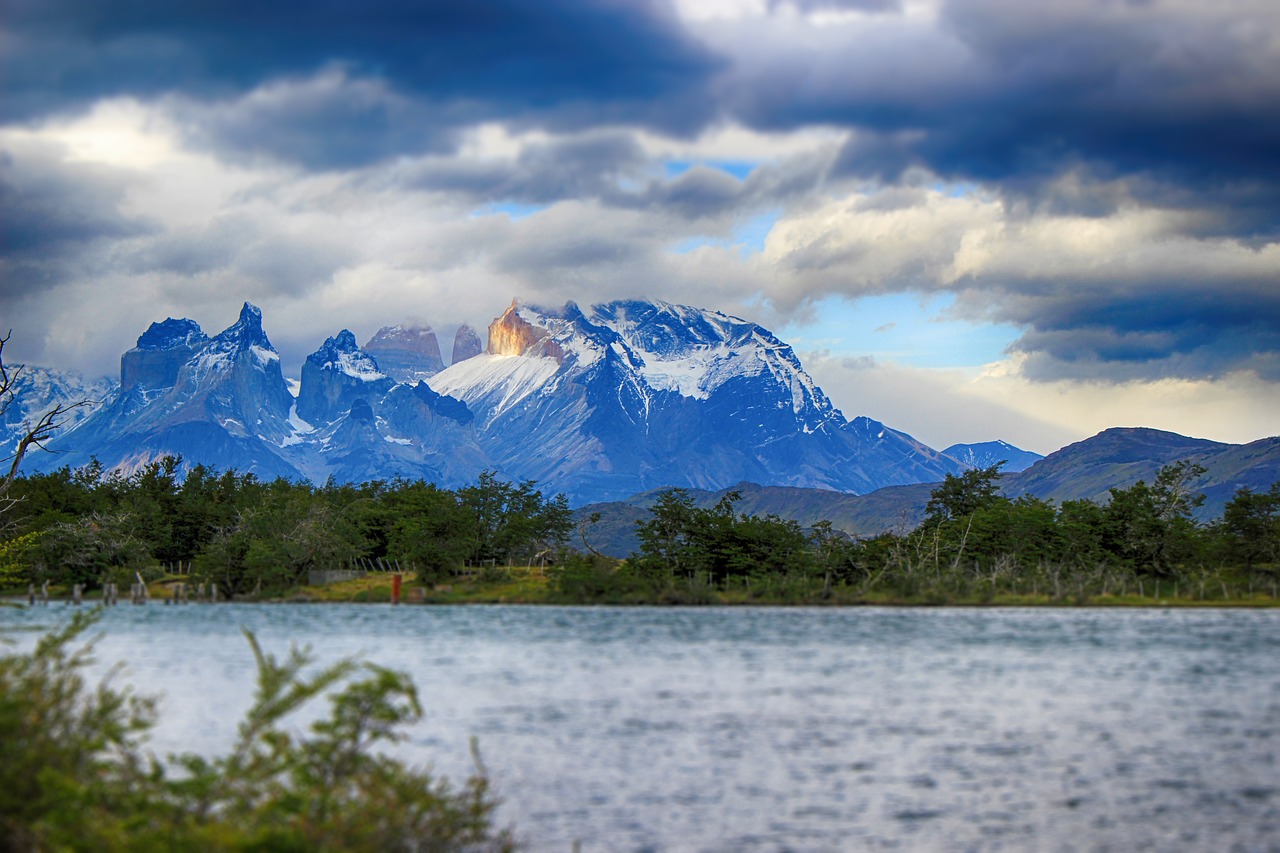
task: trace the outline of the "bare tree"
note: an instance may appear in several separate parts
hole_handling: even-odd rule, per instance
[[[0,466],[7,462],[9,468],[0,484],[0,516],[8,511],[18,500],[8,497],[8,493],[17,475],[24,457],[32,448],[47,449],[44,444],[67,420],[69,412],[95,402],[88,399],[68,404],[59,403],[42,414],[32,422],[29,418],[24,424],[25,431],[11,455],[0,459]],[[15,389],[24,366],[9,367],[4,363],[3,350],[12,335],[11,331],[0,339],[0,420],[15,402]]]

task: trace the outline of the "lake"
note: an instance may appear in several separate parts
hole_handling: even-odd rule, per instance
[[[291,642],[309,644],[321,662],[352,654],[414,675],[427,713],[400,754],[460,782],[472,770],[468,741],[475,736],[502,804],[499,815],[533,851],[618,851],[1033,850],[1280,850],[1280,612],[1235,610],[772,608],[431,607],[367,605],[161,605],[111,608],[99,624],[98,669],[125,660],[124,682],[164,697],[153,747],[160,755],[180,749],[216,753],[227,745],[253,690],[253,661],[240,627],[254,631],[266,649],[283,655]],[[25,611],[0,608],[0,627],[52,625],[72,609],[57,604]]]

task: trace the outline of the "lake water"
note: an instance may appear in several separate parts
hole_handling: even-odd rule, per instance
[[[499,815],[533,851],[569,851],[576,839],[584,851],[1067,850],[1280,850],[1280,612],[1032,609],[720,608],[715,609],[232,605],[167,607],[153,605],[110,609],[100,624],[100,662],[127,661],[126,682],[164,697],[154,750],[219,752],[228,742],[253,690],[253,662],[240,627],[254,631],[266,649],[283,654],[291,642],[308,643],[323,662],[353,654],[412,673],[428,712],[401,754],[460,781],[472,770],[467,741],[474,734],[503,805]],[[0,627],[54,623],[72,608],[56,605],[27,611],[0,608]]]

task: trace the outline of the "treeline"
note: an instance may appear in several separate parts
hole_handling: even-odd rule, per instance
[[[1152,482],[1111,489],[1107,502],[1004,497],[997,465],[947,477],[932,493],[925,521],[915,529],[854,539],[824,521],[807,528],[790,519],[737,513],[738,494],[731,492],[711,508],[698,507],[683,489],[664,491],[638,528],[639,550],[623,561],[567,549],[574,518],[563,496],[545,497],[532,482],[508,483],[485,471],[473,485],[451,490],[412,480],[316,485],[194,467],[183,476],[180,460],[166,457],[128,476],[104,472],[99,465],[22,477],[13,482],[0,543],[0,587],[11,589],[45,581],[90,589],[107,580],[125,584],[139,571],[153,579],[174,566],[230,595],[273,595],[305,584],[311,571],[377,564],[396,567],[427,588],[463,575],[491,585],[514,580],[503,566],[550,566],[514,593],[519,600],[623,603],[832,602],[968,603],[1115,600],[1268,600],[1280,591],[1280,482],[1263,493],[1240,488],[1215,523],[1198,524],[1192,514],[1204,499],[1189,486],[1204,470],[1186,461],[1162,468]],[[591,519],[582,520],[575,538],[590,552]]]
[[[1204,500],[1188,486],[1205,471],[1193,463],[1181,462],[1162,468],[1153,482],[1111,489],[1107,503],[1073,499],[1058,504],[1030,497],[1009,499],[1000,493],[998,465],[949,476],[932,492],[925,521],[914,530],[858,539],[841,534],[824,521],[808,529],[778,516],[746,516],[733,511],[738,494],[730,492],[713,508],[697,508],[688,494],[677,488],[664,493],[652,509],[652,518],[639,524],[640,551],[619,566],[598,557],[571,561],[558,572],[557,589],[569,601],[702,603],[723,600],[954,603],[1035,600],[1086,602],[1101,597],[1149,599],[1236,600],[1259,596],[1275,598],[1280,577],[1280,482],[1264,493],[1240,488],[1217,523],[1197,524],[1192,513]]]
[[[357,485],[328,483],[321,486],[282,479],[263,481],[251,474],[217,472],[198,464],[183,474],[181,459],[166,456],[127,476],[104,471],[98,464],[17,478],[11,486],[0,546],[0,585],[11,587],[29,582],[95,587],[108,580],[125,583],[135,571],[158,573],[162,568],[183,565],[195,576],[216,584],[225,594],[270,593],[305,583],[310,570],[344,569],[356,565],[395,565],[429,583],[465,565],[498,565],[542,559],[563,545],[572,527],[571,512],[563,495],[547,498],[532,482],[508,483],[487,471],[472,485],[452,490],[417,481],[373,481]]]

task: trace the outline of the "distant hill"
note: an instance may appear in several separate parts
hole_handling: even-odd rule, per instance
[[[1108,500],[1110,488],[1131,486],[1139,480],[1152,481],[1161,467],[1180,460],[1189,460],[1206,467],[1207,473],[1191,484],[1207,496],[1198,516],[1203,520],[1219,517],[1225,505],[1241,486],[1263,491],[1280,478],[1280,437],[1267,438],[1241,445],[1221,443],[1148,428],[1112,428],[1052,453],[1026,471],[1003,478],[1002,487],[1011,498],[1027,494],[1056,501],[1085,498],[1102,502]]]
[[[806,527],[822,520],[830,520],[834,527],[854,535],[872,535],[885,531],[905,532],[914,528],[923,520],[923,509],[935,484],[916,484],[887,487],[862,496],[820,489],[767,486],[743,482],[729,489],[713,490],[686,489],[696,506],[707,508],[714,506],[730,491],[738,491],[742,498],[735,505],[738,512],[753,515],[772,514],[797,521]],[[634,525],[651,517],[648,509],[666,489],[657,489],[617,502],[604,502],[581,507],[574,515],[581,521],[597,511],[601,514],[600,521],[589,527],[586,538],[589,546],[612,556],[625,556],[639,548]],[[581,546],[581,541],[574,541],[574,547]]]
[[[1021,472],[1045,457],[1040,454],[1021,449],[1001,440],[970,444],[955,444],[942,451],[944,455],[950,456],[966,468],[985,468],[1003,462],[1000,470],[1006,473]]]
[[[1271,437],[1241,445],[1216,442],[1148,428],[1112,428],[1048,455],[1023,472],[1004,475],[1001,482],[1007,496],[1031,495],[1056,502],[1084,498],[1106,503],[1110,488],[1125,488],[1141,480],[1152,482],[1161,467],[1185,459],[1206,467],[1206,473],[1191,484],[1207,497],[1197,516],[1204,522],[1221,516],[1224,506],[1241,486],[1261,491],[1280,480],[1280,437]],[[776,514],[807,526],[825,518],[850,535],[865,536],[912,529],[924,519],[924,509],[936,483],[888,487],[860,496],[819,489],[768,487],[742,482],[733,488],[743,494],[737,511],[750,514]],[[587,506],[578,511],[580,518],[599,511],[602,519],[586,535],[593,548],[622,557],[636,549],[635,522],[649,518],[648,508],[664,490],[652,490],[621,501]],[[712,507],[727,491],[689,490],[697,506]]]

